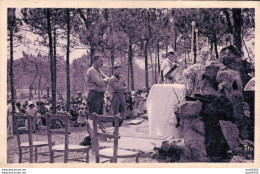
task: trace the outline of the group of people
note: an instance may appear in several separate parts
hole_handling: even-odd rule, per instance
[[[78,96],[76,98],[72,98],[70,108],[67,112],[65,101],[61,100],[56,104],[56,113],[61,114],[68,114],[71,116],[71,120],[72,126],[84,126],[87,124],[88,114],[94,112],[101,115],[107,113],[105,114],[119,115],[120,119],[120,127],[126,118],[133,118],[137,116],[146,112],[145,102],[148,95],[148,89],[144,88],[141,90],[131,92],[127,91],[127,85],[124,78],[121,73],[122,67],[119,65],[114,66],[114,73],[110,78],[103,73],[100,69],[103,65],[103,59],[101,55],[96,55],[94,57],[92,66],[88,69],[86,76],[86,81],[89,91],[86,100],[84,100],[81,92],[78,92]],[[37,131],[41,125],[46,125],[45,115],[51,112],[52,108],[51,101],[47,99],[43,99],[43,101],[34,104],[33,101],[26,101],[22,104],[18,102],[15,105],[15,113],[33,116],[33,131]],[[8,130],[11,134],[13,133],[12,106],[10,100],[8,100]],[[53,127],[61,127],[63,126],[62,122],[51,123]],[[91,131],[88,131],[91,137]]]
[[[23,115],[29,115],[33,117],[33,121],[32,128],[33,132],[35,132],[39,130],[42,125],[46,125],[45,115],[51,112],[52,110],[51,100],[44,98],[43,100],[35,103],[32,101],[24,101],[24,103],[18,102],[15,103],[15,109],[14,113],[16,114]],[[72,99],[69,111],[66,110],[66,106],[64,101],[62,100],[59,101],[56,106],[56,113],[59,114],[69,114],[71,119],[71,126],[77,127],[78,126],[82,126],[86,125],[86,119],[87,107],[86,103],[83,102],[83,100],[81,92],[78,92],[78,96],[73,99]],[[7,107],[7,121],[8,133],[13,134],[13,126],[12,107],[11,100],[8,100]],[[63,126],[62,122],[57,121],[59,122],[52,122],[51,125],[53,128],[64,127]],[[27,126],[27,122],[23,122],[24,126]]]
[[[87,124],[88,114],[94,112],[101,115],[106,113],[107,114],[119,115],[121,119],[120,126],[126,118],[134,118],[139,115],[146,113],[146,99],[150,90],[144,87],[142,90],[127,92],[127,85],[125,80],[121,73],[122,67],[119,65],[114,66],[114,74],[110,77],[106,76],[100,69],[103,65],[103,59],[101,54],[95,54],[92,65],[88,70],[86,76],[86,82],[89,90],[86,101],[83,100],[82,92],[78,91],[78,96],[71,99],[71,103],[69,111],[67,111],[65,103],[62,99],[56,104],[56,113],[61,114],[68,114],[71,116],[72,126],[84,126]],[[32,101],[25,101],[22,105],[19,101],[15,105],[15,113],[29,115],[33,116],[34,120],[33,125],[33,130],[37,131],[42,124],[46,125],[44,116],[52,111],[51,101],[45,98],[43,102],[36,102],[36,106]],[[162,66],[163,71],[161,72],[164,81],[171,80],[171,77],[165,77],[166,73],[173,64],[176,56],[173,52],[170,52],[167,57]],[[8,100],[8,131],[13,133],[12,109],[11,100]],[[54,127],[61,127],[64,125],[60,122],[51,124]]]
[[[88,70],[86,76],[86,82],[89,90],[88,93],[87,102],[89,109],[89,113],[96,113],[102,115],[106,112],[112,113],[114,115],[118,115],[120,118],[119,126],[121,126],[123,122],[128,116],[132,117],[136,114],[134,112],[138,105],[139,107],[139,114],[143,113],[145,109],[143,109],[145,104],[144,105],[147,95],[147,90],[145,89],[136,93],[127,91],[127,85],[125,80],[121,73],[122,67],[119,65],[114,66],[114,72],[110,78],[103,73],[100,69],[103,65],[103,60],[102,55],[98,54],[94,56],[92,66]],[[92,139],[93,134],[93,130],[92,126],[91,121],[89,121],[88,132],[89,136],[85,138],[83,142],[80,144],[85,145],[87,140]]]

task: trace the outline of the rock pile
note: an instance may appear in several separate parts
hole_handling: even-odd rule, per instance
[[[249,154],[243,152],[245,143],[241,142],[241,139],[246,140],[249,136],[243,108],[243,88],[249,79],[242,66],[242,60],[241,56],[232,45],[228,47],[223,48],[220,53],[220,60],[208,62],[206,63],[202,77],[202,84],[199,91],[195,91],[189,99],[193,101],[186,101],[180,104],[176,113],[181,129],[182,136],[185,141],[184,146],[180,155],[179,162],[206,162],[210,161],[214,162],[229,161],[236,155],[242,155]],[[239,148],[243,153],[237,153]],[[246,159],[251,157],[247,155]]]

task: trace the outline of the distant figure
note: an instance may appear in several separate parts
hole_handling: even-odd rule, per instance
[[[166,84],[170,84],[174,83],[174,77],[172,76],[172,72],[175,70],[171,69],[175,66],[173,65],[178,65],[175,62],[177,58],[177,53],[175,52],[169,52],[166,59],[162,62],[161,71],[161,78],[160,78],[162,82],[162,83]]]
[[[122,125],[123,121],[126,117],[126,108],[125,93],[127,88],[126,85],[124,78],[121,75],[121,66],[115,66],[114,69],[114,73],[109,80],[109,89],[112,95],[112,111],[114,115],[118,115],[116,114],[120,113],[120,118],[121,116],[122,120],[120,120],[119,125],[120,127]]]
[[[133,107],[133,100],[131,94],[131,92],[127,92],[129,93],[126,93],[126,102],[127,114],[127,118],[131,118],[130,119],[134,118]]]
[[[147,91],[146,87],[143,87],[140,97],[138,108],[138,113],[139,115],[142,114],[146,113],[146,103],[147,95]]]
[[[111,109],[111,94],[107,91],[106,90],[105,97],[105,112],[107,113],[111,113],[112,112]]]
[[[26,111],[26,115],[31,116],[32,116],[32,129],[35,133],[36,129],[37,120],[36,116],[37,114],[37,109],[35,107],[34,103],[31,101],[28,102],[28,107]],[[28,129],[28,125],[27,121],[28,121],[27,119],[25,125]]]
[[[85,108],[87,108],[83,105],[80,105],[78,111],[78,117],[77,122],[78,126],[81,126],[82,127],[86,125],[86,113]]]
[[[11,100],[8,100],[7,107],[7,129],[8,135],[10,132],[10,135],[13,135],[13,121],[12,108],[12,104]],[[15,106],[15,113],[19,113],[19,111],[16,105]]]
[[[81,105],[83,101],[82,94],[79,90],[78,92],[78,98],[77,96],[74,100],[74,104],[78,104]]]

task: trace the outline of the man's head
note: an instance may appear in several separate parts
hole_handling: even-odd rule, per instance
[[[101,54],[98,54],[94,56],[93,61],[93,65],[97,68],[101,68],[103,65],[103,57],[102,59]]]
[[[18,102],[17,101],[16,105],[19,110],[21,108],[21,104]]]
[[[167,56],[168,59],[172,62],[176,61],[176,52],[169,52]]]
[[[115,66],[114,69],[114,74],[121,75],[121,66],[117,65],[119,66]]]
[[[34,103],[31,101],[29,101],[28,104],[29,108],[33,108],[34,107]]]
[[[79,90],[78,92],[78,97],[81,97],[82,95],[82,94]]]

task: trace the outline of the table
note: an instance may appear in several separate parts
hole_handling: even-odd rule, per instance
[[[153,138],[166,137],[173,136],[176,138],[180,138],[179,135],[179,130],[175,126],[177,122],[176,117],[174,113],[175,110],[177,105],[185,100],[186,93],[186,89],[184,84],[156,84],[152,86],[148,96],[146,104],[147,104],[147,110],[149,121],[149,136]]]

